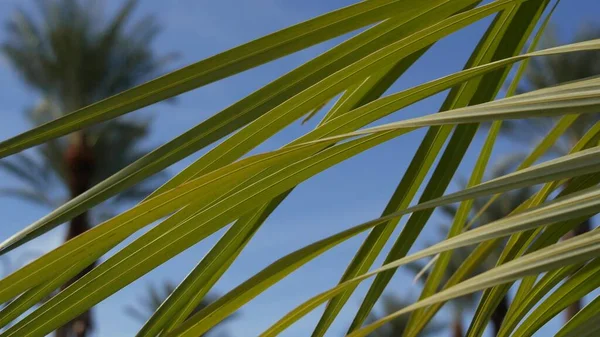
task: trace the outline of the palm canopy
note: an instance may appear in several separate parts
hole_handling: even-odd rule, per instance
[[[37,5],[40,15],[39,20],[24,10],[19,10],[7,24],[8,40],[2,44],[2,50],[30,86],[38,91],[53,107],[43,112],[51,114],[54,118],[127,89],[156,75],[167,59],[157,57],[151,47],[159,29],[154,18],[150,16],[142,18],[131,27],[126,27],[137,0],[128,0],[110,22],[105,23],[100,6],[102,2],[94,1],[62,0],[37,1]]]
[[[463,226],[464,228],[481,227],[506,217],[535,193],[536,189],[531,186],[498,195],[493,201],[490,197],[474,199],[467,221]],[[441,281],[442,285],[448,283],[453,275],[458,272],[466,260],[474,253],[474,247],[461,247],[453,250],[450,258],[446,265]],[[523,154],[517,153],[502,158],[490,168],[489,180],[504,176],[515,171],[524,158]],[[503,245],[498,245],[496,249],[489,253],[471,273],[471,275],[479,274],[494,267],[502,253]],[[458,298],[453,301],[454,310],[460,313],[468,308],[471,309],[476,307],[478,297],[473,294]],[[499,331],[509,303],[506,296],[490,318],[496,332]],[[421,263],[413,263],[409,267],[422,282],[430,276],[429,264]],[[439,207],[442,214],[447,220],[452,221],[457,215],[458,207],[453,205]],[[443,237],[450,232],[450,225],[442,224],[437,228]],[[467,185],[462,178],[459,184],[461,189],[467,189]],[[462,318],[459,313],[458,318]]]
[[[110,22],[103,19],[100,1],[53,0],[36,2],[38,11],[33,15],[25,10],[18,10],[7,24],[8,37],[1,47],[4,54],[27,84],[40,94],[40,102],[26,110],[26,118],[34,125],[40,125],[82,107],[127,89],[156,75],[172,56],[158,57],[150,48],[159,30],[155,19],[149,15],[128,26],[136,1],[128,0]],[[27,184],[27,188],[6,188],[3,192],[52,207],[61,204],[64,200],[58,200],[51,187],[67,186],[69,182],[63,158],[68,147],[69,139],[59,138],[38,147],[35,155],[26,152],[0,163],[5,170],[19,178]],[[91,180],[93,186],[148,153],[141,146],[141,142],[149,133],[149,120],[122,118],[113,120],[88,128],[85,132],[95,157],[95,166]],[[138,200],[146,195],[158,185],[152,182],[136,186],[116,196],[112,201]],[[110,206],[102,209],[99,213],[108,213]]]

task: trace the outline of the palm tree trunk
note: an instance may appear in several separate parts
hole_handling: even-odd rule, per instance
[[[94,153],[88,143],[86,135],[82,130],[74,134],[71,142],[65,154],[64,161],[69,177],[69,184],[71,199],[87,191],[91,187],[92,179],[95,167]],[[73,320],[56,330],[56,337],[86,337],[93,328],[91,310],[83,313]],[[86,231],[91,227],[88,214],[89,213],[85,212],[72,219],[69,225],[65,241],[68,241]],[[87,267],[61,287],[61,291],[66,288],[89,272],[96,265],[94,263]]]
[[[591,230],[591,224],[589,219],[588,219],[576,228],[572,230],[562,237],[564,239],[568,239],[573,237],[587,232]],[[565,321],[568,321],[580,311],[582,306],[581,304],[581,300],[577,300],[567,307],[565,311]]]
[[[494,329],[494,336],[498,335],[501,326],[506,315],[508,311],[508,305],[509,307],[508,299],[505,295],[499,304],[496,308],[491,317],[492,324]]]
[[[460,310],[455,309],[454,312],[451,330],[452,328],[452,337],[463,337],[464,333],[463,332],[462,315]]]

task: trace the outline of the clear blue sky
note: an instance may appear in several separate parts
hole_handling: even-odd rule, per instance
[[[412,133],[364,153],[303,183],[271,216],[240,257],[217,285],[216,292],[224,293],[280,257],[319,239],[379,215],[403,173],[424,133]],[[144,0],[136,14],[155,13],[164,28],[154,47],[161,52],[178,52],[181,56],[176,67],[191,63],[266,34],[351,3],[347,0],[264,0],[176,1]],[[295,54],[283,59],[183,95],[173,104],[154,105],[135,114],[154,117],[153,131],[147,143],[149,148],[160,145],[274,79],[334,45],[329,42]],[[343,244],[307,265],[246,305],[236,319],[228,323],[223,330],[231,336],[255,336],[292,308],[311,296],[334,285],[365,236],[360,236]],[[124,307],[138,301],[149,284],[157,284],[165,280],[176,282],[182,279],[217,239],[216,235],[188,250],[100,304],[95,309],[98,325],[95,336],[132,336],[141,325],[125,314]],[[435,45],[391,90],[395,91],[460,70],[489,21],[484,20]],[[37,97],[23,86],[6,61],[0,58],[0,139],[5,139],[30,128],[22,116],[22,110],[36,102]],[[595,0],[564,0],[553,17],[563,36],[568,37],[582,24],[596,20],[600,11],[600,3]],[[3,197],[0,202],[0,213],[4,215],[0,235],[1,241],[50,211]],[[367,281],[352,298],[332,327],[329,336],[342,336],[368,285]],[[275,149],[314,127],[316,121],[302,125],[296,123],[261,146],[257,151]],[[390,121],[437,111],[444,96],[438,95],[395,114],[385,121]],[[418,288],[412,284],[410,274],[400,270],[387,291],[413,300]],[[317,310],[285,332],[283,336],[309,336],[321,311]],[[63,237],[62,229],[56,229],[29,246],[45,251],[56,246]],[[436,213],[425,230],[429,233],[417,242],[416,248],[440,239],[434,228],[445,220]],[[483,138],[479,134],[460,170],[462,176],[467,176]],[[5,22],[19,3],[26,4],[31,1],[3,0],[0,15],[0,23]],[[502,140],[494,153],[494,159],[510,150],[510,144]],[[188,165],[197,155],[170,167],[169,172],[174,173]],[[0,172],[0,186],[18,184]],[[107,1],[107,11],[112,13],[121,1]],[[6,34],[0,29],[0,40],[4,40]],[[551,322],[546,333],[558,323]]]

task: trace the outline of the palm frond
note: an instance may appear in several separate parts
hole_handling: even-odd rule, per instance
[[[600,47],[600,40],[592,40],[520,54],[551,1],[545,0],[446,1],[373,0],[360,2],[276,32],[129,89],[154,75],[162,61],[150,48],[158,27],[152,17],[144,18],[127,30],[125,25],[136,2],[126,2],[108,24],[96,25],[95,13],[75,0],[53,1],[40,4],[44,25],[26,14],[11,21],[4,50],[30,86],[42,91],[40,104],[30,114],[35,123],[51,120],[0,144],[0,156],[30,182],[50,176],[60,177],[61,137],[81,129],[90,134],[91,143],[103,162],[92,187],[0,244],[0,256],[99,204],[144,197],[142,201],[0,279],[0,302],[12,301],[0,310],[0,326],[8,327],[0,336],[46,335],[194,245],[228,226],[226,232],[180,283],[150,287],[139,305],[124,310],[145,322],[138,336],[199,336],[207,332],[305,264],[360,233],[369,233],[337,285],[311,298],[277,320],[260,336],[275,336],[321,305],[327,306],[312,331],[315,337],[325,335],[354,290],[367,279],[375,278],[347,330],[349,336],[382,335],[394,328],[411,337],[425,331],[438,309],[448,301],[480,298],[466,335],[481,336],[500,303],[508,306],[499,329],[502,334],[532,335],[564,306],[559,300],[577,301],[597,289],[597,282],[584,282],[590,277],[597,279],[600,250],[599,229],[560,242],[562,235],[600,212],[600,122],[600,78],[589,73]],[[280,258],[215,300],[208,295],[272,213],[303,181],[381,144],[421,129],[428,129],[381,216],[316,241]],[[356,30],[360,30],[345,41],[220,112],[149,154],[141,141],[150,131],[146,122],[127,118],[125,114]],[[462,71],[383,96],[434,44],[461,29],[489,17],[494,17]],[[398,268],[440,255],[417,302],[409,305],[383,297],[384,315],[371,310],[387,290],[392,275]],[[519,155],[486,170],[502,124],[517,128],[529,124],[530,130],[546,130],[535,149],[519,148]],[[333,97],[340,97],[316,127],[275,151],[246,155],[277,133],[315,112]],[[553,84],[514,95],[520,75],[516,75],[507,98],[497,98],[513,63],[531,59],[530,71],[553,67],[552,73],[531,75],[529,83]],[[454,193],[444,193],[464,160],[480,126],[492,123],[468,181]],[[380,119],[448,89],[447,98],[438,112],[379,125]],[[436,208],[441,208],[453,223],[442,231],[446,238],[409,254]],[[225,138],[160,187],[148,179],[168,166]],[[572,336],[581,327],[592,327],[599,310],[595,300],[564,326],[559,334]],[[3,158],[49,141],[39,150],[49,169],[33,165],[29,158]],[[124,246],[43,304],[36,304],[125,241]],[[382,266],[368,271],[387,242],[393,245]],[[79,75],[65,80],[64,73],[75,65],[85,70],[85,81]],[[574,62],[589,62],[566,81],[565,67],[574,67]],[[564,152],[550,159],[547,155],[556,142],[565,142]],[[512,303],[505,303],[510,286],[520,279],[519,288]],[[77,43],[82,53],[69,57],[67,45]],[[393,234],[403,215],[409,216],[397,238]],[[157,221],[155,226],[128,242],[129,237]],[[125,57],[112,59],[117,51]]]

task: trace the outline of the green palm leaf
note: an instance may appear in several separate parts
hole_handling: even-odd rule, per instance
[[[355,289],[364,279],[375,278],[348,330],[349,336],[365,336],[397,317],[410,312],[403,333],[412,337],[423,331],[444,302],[483,290],[482,298],[468,331],[469,336],[480,336],[495,309],[515,280],[522,280],[498,335],[530,336],[565,307],[597,289],[600,234],[595,230],[558,243],[563,234],[600,212],[600,123],[589,124],[569,150],[550,160],[544,157],[563,135],[583,121],[596,121],[600,106],[600,77],[581,78],[513,96],[528,61],[600,51],[600,39],[533,51],[556,5],[551,9],[525,55],[521,51],[550,0],[497,0],[483,4],[476,0],[370,0],[357,3],[263,37],[129,89],[136,81],[118,69],[111,69],[99,93],[80,103],[55,100],[49,91],[28,115],[38,127],[0,143],[0,167],[28,184],[10,193],[32,202],[51,203],[50,197],[35,192],[52,182],[69,183],[69,176],[60,158],[67,148],[64,135],[85,129],[102,164],[90,188],[0,244],[2,255],[103,202],[145,198],[142,202],[75,237],[0,280],[0,326],[5,328],[0,336],[42,336],[52,332],[172,258],[225,227],[230,226],[217,243],[168,296],[153,296],[153,312],[137,336],[196,336],[204,334],[254,298],[317,257],[360,233],[370,232],[336,286],[309,299],[274,323],[262,336],[275,336],[320,305],[327,304],[311,335],[324,336]],[[299,184],[332,167],[370,149],[424,127],[428,130],[381,216],[308,245],[281,258],[198,311],[217,282],[238,257],[265,221]],[[127,119],[123,115],[359,29],[352,37],[237,102],[147,155],[136,148],[137,141],[148,133],[147,124]],[[462,71],[383,96],[437,42],[471,24],[494,17]],[[483,179],[502,125],[538,118],[556,118],[556,123],[535,148],[528,152],[515,171],[505,170],[492,180]],[[418,301],[362,326],[398,267],[435,255],[437,259]],[[4,47],[31,86],[44,88],[57,83],[51,75],[34,76],[33,69],[50,58],[36,46],[58,42],[24,13],[12,23],[15,40]],[[316,127],[275,151],[246,155],[294,122],[313,118],[335,97],[339,97]],[[446,239],[408,255],[436,208],[447,207],[458,202]],[[480,126],[492,123],[465,189],[444,195]],[[600,308],[596,298],[558,332],[558,336],[592,335]],[[445,90],[450,90],[440,111],[377,125],[380,120]],[[160,187],[151,178],[161,170],[222,139],[226,138]],[[114,44],[136,1],[127,2],[100,34],[102,43]],[[480,214],[500,196],[509,198],[517,192],[520,198],[513,211],[484,221]],[[368,271],[396,228],[402,216],[411,214],[381,267]],[[92,28],[88,17],[76,16],[77,20],[49,21],[49,26],[77,24],[83,33]],[[523,61],[504,99],[496,99],[513,64]],[[154,223],[158,223],[99,264],[94,263],[138,231]],[[464,262],[451,273],[446,271],[454,250],[466,251]],[[484,262],[502,243],[504,247],[495,267]],[[20,152],[35,145],[44,165]],[[68,64],[68,53],[56,53],[59,64]],[[60,13],[65,16],[78,8],[74,1]],[[162,59],[146,65],[149,75]],[[43,44],[18,44],[30,37]],[[128,189],[141,182],[151,182],[142,188]],[[526,196],[519,189],[536,191]],[[148,25],[148,40],[154,34]]]

